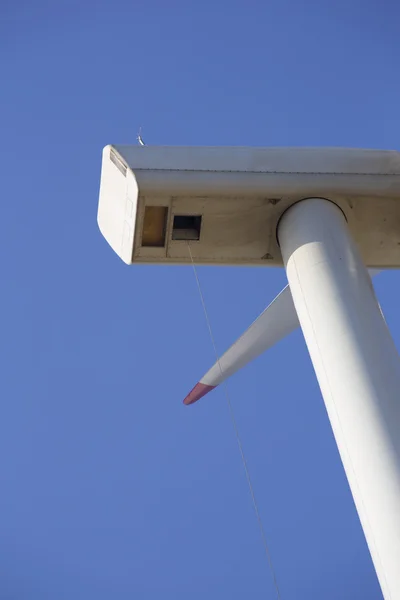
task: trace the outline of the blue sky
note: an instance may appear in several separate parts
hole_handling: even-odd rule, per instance
[[[97,229],[96,217],[102,147],[109,143],[134,143],[140,125],[147,144],[196,145],[334,145],[399,149],[400,127],[399,35],[400,7],[397,1],[289,0],[196,3],[151,1],[5,2],[0,6],[0,114],[2,181],[1,323],[0,484],[0,598],[16,600],[145,599],[274,599],[274,592],[223,392],[217,391],[192,408],[183,407],[181,399],[213,362],[214,357],[192,271],[183,267],[126,267],[110,249]],[[298,331],[236,376],[229,387],[283,599],[378,600],[381,595],[302,336]],[[286,283],[283,270],[200,268],[199,272],[218,347],[224,351]],[[398,314],[399,274],[393,271],[376,278],[377,292],[397,346],[400,342],[400,320]]]

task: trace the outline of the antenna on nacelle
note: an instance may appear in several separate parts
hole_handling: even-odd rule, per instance
[[[141,136],[142,130],[141,126],[139,129],[139,131],[137,137],[138,144],[142,146],[144,146],[146,145],[143,140]]]

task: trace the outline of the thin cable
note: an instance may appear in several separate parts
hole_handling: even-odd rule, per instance
[[[223,381],[223,387],[227,402],[230,415],[243,464],[248,485],[256,517],[260,531],[270,572],[271,572],[277,600],[281,600],[281,595],[277,580],[277,577],[273,565],[265,531],[256,499],[254,489],[252,483],[237,424],[226,383]],[[195,277],[210,337],[214,350],[218,366],[222,376],[223,372],[218,352],[203,294],[195,263],[192,254],[189,241],[188,248],[193,270]]]

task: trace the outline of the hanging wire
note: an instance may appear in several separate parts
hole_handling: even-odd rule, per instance
[[[268,565],[273,581],[277,600],[281,600],[281,595],[275,570],[272,561],[265,531],[257,503],[253,486],[243,448],[242,442],[240,436],[227,385],[223,381],[223,387],[228,406],[229,412],[233,426],[243,465],[251,497],[262,540],[267,560]],[[212,329],[210,320],[196,267],[191,250],[190,244],[188,241],[188,248],[192,266],[199,294],[212,344],[216,358],[217,363],[222,376],[223,372],[215,340]]]

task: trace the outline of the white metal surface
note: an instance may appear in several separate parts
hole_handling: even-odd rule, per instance
[[[370,277],[350,236],[343,214],[332,202],[318,199],[309,199],[298,203],[287,211],[279,226],[279,239],[295,306],[316,373],[347,476],[384,596],[388,600],[400,600],[400,363],[398,354],[375,297]]]
[[[110,159],[110,150],[103,152],[103,157],[100,186],[100,192],[97,223],[101,232],[116,254],[127,264],[132,264],[132,252],[138,207],[139,189],[133,172],[125,166],[123,161],[116,155],[114,161]]]
[[[197,264],[283,266],[281,254],[276,238],[276,227],[282,215],[293,203],[310,196],[328,197],[340,205],[348,220],[350,229],[360,248],[365,264],[375,268],[400,267],[400,152],[331,148],[276,148],[107,146],[103,152],[98,218],[100,230],[118,255],[127,263],[186,264],[190,263],[186,242],[173,239],[173,223],[175,215],[196,215],[202,217],[200,240],[192,242],[192,254]],[[159,248],[141,244],[146,206],[165,206],[168,210],[165,243]]]

